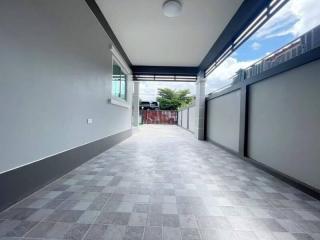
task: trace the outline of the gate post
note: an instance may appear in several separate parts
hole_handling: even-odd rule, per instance
[[[134,89],[132,101],[132,112],[133,110],[132,117],[132,124],[134,127],[138,127],[139,125],[139,83],[138,81],[134,81]]]
[[[196,84],[196,90],[195,109],[195,124],[196,122],[195,131],[195,137],[199,140],[205,140],[205,116],[205,92],[206,78],[205,78],[203,73],[198,75],[198,78]]]

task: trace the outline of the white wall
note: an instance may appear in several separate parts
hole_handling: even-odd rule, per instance
[[[182,127],[187,128],[188,128],[188,110],[186,109],[182,111]]]
[[[190,107],[189,110],[189,129],[191,132],[195,132],[195,107]]]
[[[249,96],[250,101],[249,106],[249,146],[248,153],[250,157],[262,163],[286,174],[310,185],[320,190],[320,85],[320,60],[316,61],[273,77],[264,81],[256,83],[250,87]]]
[[[211,100],[208,102],[207,111],[207,138],[210,140],[220,144],[234,151],[238,152],[239,148],[239,138],[240,116],[240,90],[235,91]]]
[[[183,127],[183,128],[187,129],[192,132],[194,133],[195,131],[196,126],[195,125],[195,106],[192,106],[180,111],[178,111],[178,125]]]
[[[182,117],[181,119],[182,115],[182,112],[180,111],[178,111],[178,125],[181,126],[182,124]]]
[[[131,107],[125,108],[108,104],[107,100],[111,95],[111,74],[112,69],[111,54],[109,48],[111,41],[93,14],[84,1],[72,0],[0,0],[0,110],[1,114],[0,137],[0,173],[78,146],[127,130],[131,128]],[[130,82],[128,97],[131,105],[132,86]],[[93,118],[93,124],[89,125],[86,122],[87,118]]]

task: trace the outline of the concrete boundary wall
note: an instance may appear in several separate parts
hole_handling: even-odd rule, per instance
[[[181,108],[178,112],[178,126],[180,126],[185,129],[188,130],[193,133],[195,132],[195,127],[196,129],[195,122],[195,106],[189,106],[189,107],[182,109]]]
[[[320,153],[319,149],[320,143],[320,84],[319,80],[320,70],[320,48],[316,48],[308,52],[279,65],[258,75],[236,83],[230,87],[219,92],[208,94],[206,101],[206,139],[233,153],[317,198],[320,198]]]

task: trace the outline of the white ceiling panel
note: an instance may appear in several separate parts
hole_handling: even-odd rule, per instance
[[[162,12],[162,5],[165,0],[96,0],[97,3],[129,58],[133,65],[170,66],[198,66],[209,50],[240,6],[243,0],[182,0],[183,6],[182,14],[178,17],[174,18],[165,17]]]

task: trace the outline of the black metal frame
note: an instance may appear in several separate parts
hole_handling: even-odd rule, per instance
[[[249,16],[252,18],[244,28],[243,28],[233,36],[232,35],[233,32],[229,32],[229,36],[226,37],[232,37],[227,43],[226,39],[221,43],[226,45],[225,46],[218,55],[212,57],[210,65],[202,66],[203,62],[199,66],[200,70],[205,71],[205,75],[207,76],[225,60],[229,56],[247,40],[251,36],[265,23],[285,5],[289,0],[276,0],[272,1],[255,1],[259,4],[254,4],[246,5],[249,1],[244,2],[241,6],[239,10],[229,24],[237,17],[238,13],[240,17],[236,20],[242,24],[245,19],[241,14],[241,11],[248,11],[252,10],[256,13]],[[211,56],[207,54],[206,58]],[[229,25],[224,29],[227,30]],[[258,7],[258,10],[254,9]],[[217,42],[221,39],[219,38]],[[239,24],[238,22],[235,23]]]
[[[165,81],[172,82],[170,81],[181,82],[195,82],[197,79],[198,68],[196,67],[173,67],[167,66],[169,67],[157,66],[132,66],[133,76],[133,81]]]
[[[183,67],[165,66],[141,66],[136,65],[132,66],[133,75],[164,75],[191,76],[197,75],[198,71],[198,67]]]
[[[206,71],[206,69],[210,67],[212,63],[216,61],[219,57],[228,47],[232,45],[232,43],[249,25],[270,3],[270,0],[258,0],[260,1],[252,0],[245,0],[240,7],[234,16],[230,21],[227,26],[207,54],[200,64],[199,70]]]
[[[195,82],[197,81],[197,77],[196,76],[170,75],[155,75],[157,74],[149,75],[135,75],[134,73],[133,77],[133,81],[151,81],[176,82]]]

